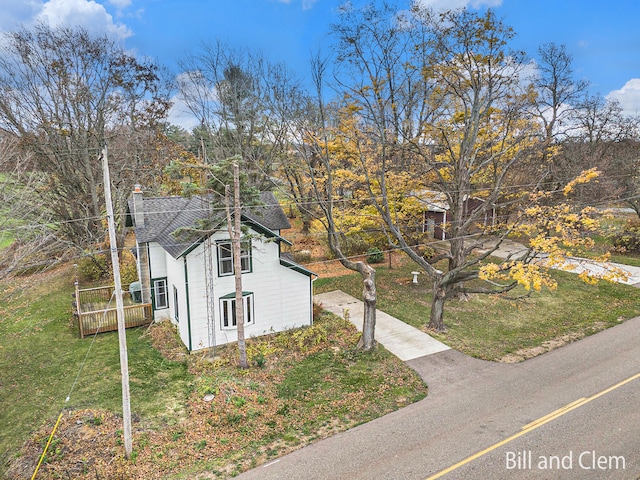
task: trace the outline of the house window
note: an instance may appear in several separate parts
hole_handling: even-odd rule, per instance
[[[221,306],[221,323],[222,328],[232,328],[236,326],[236,304],[235,293],[231,293],[220,298]],[[254,323],[253,298],[253,293],[249,292],[243,292],[244,320],[245,325]]]
[[[174,307],[174,315],[176,322],[179,322],[179,304],[178,300],[179,300],[178,294],[178,290],[175,285],[173,285],[173,289]]]
[[[167,278],[162,278],[160,279],[156,279],[152,281],[153,285],[154,303],[154,307],[156,310],[168,308],[169,304],[167,284]]]
[[[218,242],[217,246],[218,260],[218,268],[219,276],[234,275],[232,244],[229,240],[222,242]],[[241,273],[247,273],[251,271],[251,245],[250,241],[241,242]]]

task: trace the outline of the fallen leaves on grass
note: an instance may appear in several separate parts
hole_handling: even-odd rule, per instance
[[[385,414],[425,396],[427,387],[411,369],[384,350],[363,353],[354,350],[359,334],[350,323],[326,313],[312,327],[251,339],[247,344],[262,360],[247,370],[237,369],[237,346],[233,344],[217,348],[215,352],[186,355],[170,323],[162,323],[150,327],[146,336],[170,360],[186,361],[193,380],[191,391],[185,402],[186,415],[176,416],[159,426],[156,419],[141,419],[134,415],[133,430],[133,452],[129,461],[124,456],[122,416],[100,409],[65,412],[38,475],[38,479],[164,479],[178,475],[182,478],[227,478],[314,441]],[[26,444],[9,469],[8,479],[30,478],[53,427],[53,420],[39,429]],[[313,383],[307,385],[295,384],[305,376],[300,365],[312,372],[321,368]],[[280,387],[288,381],[285,395]]]

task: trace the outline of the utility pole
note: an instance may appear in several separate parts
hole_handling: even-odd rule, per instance
[[[104,187],[110,243],[110,248],[113,271],[118,331],[122,387],[122,395],[124,430],[124,440],[125,454],[126,460],[130,458],[132,451],[132,435],[128,367],[128,361],[125,326],[125,318],[117,244],[115,222],[111,194],[111,187],[108,163],[107,148],[106,143],[101,152],[103,168]]]

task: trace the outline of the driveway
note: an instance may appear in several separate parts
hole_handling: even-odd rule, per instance
[[[640,267],[631,266],[612,262],[598,262],[584,258],[570,257],[564,265],[558,268],[578,274],[587,271],[591,274],[598,276],[604,274],[613,269],[623,272],[627,275],[627,279],[619,279],[620,283],[631,285],[640,288]],[[526,249],[522,244],[506,239],[492,255],[501,258],[506,258],[509,256],[516,258],[520,255],[525,253]],[[541,262],[544,262],[544,257],[541,257]]]

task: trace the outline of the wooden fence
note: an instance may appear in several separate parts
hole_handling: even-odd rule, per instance
[[[114,286],[80,289],[76,286],[75,298],[81,338],[92,334],[118,330],[114,290]],[[127,292],[124,296],[125,329],[150,324],[153,319],[152,304],[134,303]]]

